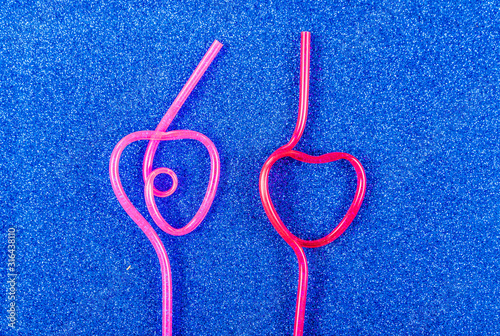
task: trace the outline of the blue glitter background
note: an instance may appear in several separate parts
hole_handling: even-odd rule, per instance
[[[290,139],[297,117],[300,31],[312,32],[310,113],[304,136],[296,148],[313,155],[342,150],[355,156],[363,163],[369,180],[365,201],[357,218],[341,238],[328,246],[306,251],[311,269],[305,326],[305,335],[500,335],[500,121],[500,5],[494,1],[339,1],[329,2],[283,1],[192,1],[183,2],[139,1],[5,1],[0,8],[0,152],[1,284],[6,287],[7,227],[17,228],[17,329],[7,327],[7,297],[2,297],[1,335],[160,335],[161,295],[159,263],[150,242],[119,205],[112,191],[107,170],[112,147],[124,136],[137,130],[153,130],[214,39],[225,45],[169,128],[201,131],[215,143],[221,158],[221,179],[214,205],[199,228],[185,237],[172,237],[160,232],[173,266],[174,335],[292,335],[298,269],[295,255],[270,225],[259,200],[258,181],[260,168],[271,153]],[[278,211],[290,229],[302,238],[317,238],[332,230],[348,207],[356,185],[354,171],[345,161],[316,166],[284,159],[271,170],[270,189]],[[177,194],[158,201],[165,218],[179,227],[192,217],[200,203],[208,180],[208,155],[202,145],[188,140],[161,144],[154,165],[172,168],[180,178]],[[131,144],[122,157],[122,178],[129,197],[147,215],[142,194],[141,164],[146,142]],[[158,185],[166,189],[170,182],[159,177]]]

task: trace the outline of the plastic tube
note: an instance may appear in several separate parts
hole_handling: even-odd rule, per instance
[[[145,184],[144,193],[148,211],[157,225],[166,232],[172,235],[178,236],[186,234],[192,231],[199,225],[206,215],[214,199],[219,180],[220,170],[220,160],[215,145],[203,134],[189,130],[180,130],[165,132],[173,119],[223,45],[215,40],[158,125],[155,131],[140,131],[128,135],[118,142],[111,155],[109,169],[112,188],[119,202],[127,213],[146,235],[154,247],[160,262],[162,281],[162,336],[172,336],[172,281],[169,260],[165,248],[158,235],[149,223],[135,207],[128,198],[122,186],[119,174],[119,162],[122,152],[130,143],[141,140],[149,140],[143,164],[143,173]],[[208,187],[201,205],[199,209],[194,216],[184,227],[177,229],[167,223],[157,208],[154,196],[166,197],[172,194],[177,188],[177,177],[172,170],[162,167],[152,170],[152,164],[154,156],[160,141],[178,140],[189,139],[200,141],[207,149],[209,153],[211,167]],[[166,191],[160,191],[154,188],[154,179],[160,174],[168,174],[172,180],[172,187]]]
[[[312,156],[292,149],[300,139],[303,133],[307,119],[309,90],[310,46],[310,32],[301,32],[301,39],[299,111],[296,127],[289,142],[275,151],[264,164],[261,170],[259,182],[260,197],[265,211],[272,225],[280,235],[291,247],[298,258],[299,270],[299,275],[294,328],[294,336],[303,336],[303,331],[307,292],[308,270],[307,260],[303,248],[306,247],[311,248],[323,246],[328,244],[337,238],[345,231],[357,214],[364,198],[366,186],[366,178],[364,170],[361,164],[356,158],[349,154],[337,152],[330,153],[319,156]],[[285,156],[307,163],[327,163],[342,159],[349,161],[354,167],[357,177],[357,186],[354,198],[346,214],[337,226],[325,237],[315,240],[304,240],[297,237],[288,230],[279,216],[271,200],[268,185],[269,173],[274,163]]]

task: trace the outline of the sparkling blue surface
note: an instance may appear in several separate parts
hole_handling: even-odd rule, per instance
[[[305,327],[305,335],[499,335],[500,315],[500,7],[497,2],[425,1],[348,1],[340,2],[272,1],[228,2],[82,1],[5,1],[0,8],[0,154],[1,284],[6,287],[7,227],[17,228],[18,320],[15,331],[7,327],[7,297],[1,297],[0,335],[161,335],[161,293],[159,263],[150,242],[121,208],[112,191],[107,171],[111,150],[122,137],[137,130],[153,130],[213,40],[217,39],[225,45],[170,127],[204,132],[215,144],[221,157],[221,181],[213,207],[199,228],[183,238],[160,233],[172,262],[174,289],[174,335],[292,335],[298,269],[295,255],[270,225],[259,199],[258,182],[260,168],[270,154],[290,138],[297,118],[300,30],[312,32],[310,115],[298,150],[317,155],[340,150],[356,156],[364,165],[368,180],[366,199],[356,220],[343,236],[329,246],[307,251],[310,278]],[[348,208],[356,183],[353,169],[345,162],[314,166],[289,160],[281,160],[271,171],[270,190],[278,210],[290,229],[303,238],[317,238],[330,231]],[[154,165],[172,168],[179,176],[179,191],[169,199],[157,200],[165,217],[178,227],[192,217],[201,201],[208,178],[208,154],[200,144],[186,141],[163,143]],[[142,191],[141,165],[146,142],[130,145],[122,159],[122,179],[132,201],[146,215]],[[170,181],[159,179],[158,184],[166,189]]]

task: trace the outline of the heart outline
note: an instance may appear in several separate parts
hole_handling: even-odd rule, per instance
[[[360,162],[353,156],[349,154],[340,152],[333,152],[319,156],[313,156],[299,151],[277,149],[268,159],[262,167],[259,187],[261,191],[261,197],[264,203],[270,206],[264,206],[267,215],[270,219],[271,223],[283,239],[289,243],[294,240],[299,246],[311,248],[325,246],[339,237],[349,226],[359,211],[362,202],[366,187],[366,178],[364,170]],[[321,238],[313,240],[302,239],[293,234],[286,226],[274,206],[269,191],[268,181],[271,168],[277,161],[285,157],[289,157],[302,162],[318,164],[323,163],[328,163],[343,159],[347,160],[355,169],[357,177],[357,185],[354,197],[349,208],[344,216],[337,226],[328,234]]]

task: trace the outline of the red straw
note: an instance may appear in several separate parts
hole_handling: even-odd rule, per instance
[[[307,260],[303,248],[307,247],[311,248],[323,246],[328,244],[337,238],[345,231],[357,214],[364,198],[366,186],[366,178],[364,170],[360,162],[353,156],[345,153],[335,152],[317,156],[312,156],[292,149],[300,139],[303,133],[307,119],[309,90],[310,38],[310,32],[301,32],[300,90],[299,99],[299,112],[296,127],[289,142],[275,151],[264,164],[260,173],[259,186],[260,194],[264,209],[271,223],[280,235],[293,249],[298,259],[299,267],[299,276],[294,329],[294,336],[303,336],[303,331],[307,292],[308,270]],[[357,186],[354,199],[346,214],[337,226],[325,237],[315,240],[304,240],[297,237],[288,230],[279,216],[271,200],[268,186],[269,172],[274,163],[284,157],[290,157],[305,163],[327,163],[342,159],[349,161],[355,169],[357,177]]]

